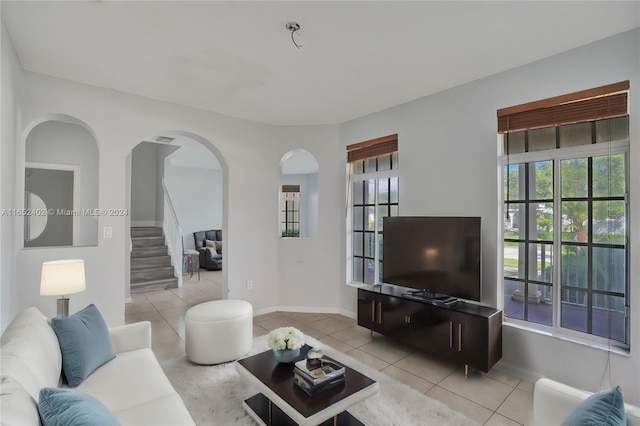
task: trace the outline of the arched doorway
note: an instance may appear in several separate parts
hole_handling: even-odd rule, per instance
[[[125,288],[126,298],[140,291],[133,286],[143,280],[146,275],[151,284],[141,290],[160,290],[166,283],[168,288],[183,287],[183,283],[190,283],[193,275],[182,275],[184,262],[195,260],[184,256],[185,251],[195,250],[194,232],[215,229],[220,230],[220,235],[225,234],[227,219],[227,192],[228,170],[227,163],[218,149],[207,139],[193,133],[184,131],[162,131],[138,142],[127,156],[127,197],[130,212],[128,228],[130,236],[126,253],[132,255],[125,260],[130,279]],[[154,240],[153,235],[163,237],[167,246],[165,254],[158,254],[156,259],[138,259],[140,252],[155,257],[153,249],[141,248],[144,243]],[[225,298],[227,294],[226,272],[223,268],[214,276],[220,288],[207,290],[210,298]],[[166,264],[159,266],[167,257],[171,259],[169,263],[174,271],[169,271]],[[206,288],[206,279],[212,275],[206,275],[197,287]],[[150,231],[149,237],[140,239],[136,235],[143,235]],[[164,280],[162,271],[171,276]],[[144,265],[151,260],[151,266]]]

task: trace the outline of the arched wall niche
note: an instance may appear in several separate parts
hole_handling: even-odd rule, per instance
[[[98,245],[99,190],[99,149],[95,132],[84,122],[74,117],[63,114],[50,114],[32,121],[24,131],[24,153],[23,186],[25,214],[23,218],[23,248],[50,247],[94,246]]]
[[[279,235],[283,238],[306,238],[315,239],[318,235],[318,184],[319,168],[317,160],[313,154],[304,149],[293,149],[284,154],[280,161],[279,210],[278,214],[279,222]]]

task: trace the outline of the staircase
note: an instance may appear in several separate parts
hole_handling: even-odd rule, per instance
[[[132,294],[178,287],[178,280],[174,274],[174,268],[172,265],[162,228],[158,227],[131,227],[131,233],[132,247],[130,269],[130,293]]]

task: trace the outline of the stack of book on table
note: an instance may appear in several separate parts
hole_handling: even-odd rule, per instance
[[[321,392],[339,385],[345,382],[345,367],[331,360],[322,357],[320,366],[311,370],[307,369],[307,360],[302,360],[295,363],[294,374],[294,383],[311,396],[314,396]]]

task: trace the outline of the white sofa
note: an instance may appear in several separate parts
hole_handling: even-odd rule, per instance
[[[539,426],[547,426],[560,425],[578,405],[592,393],[569,386],[547,378],[541,378],[535,383],[534,392],[534,425]],[[625,408],[627,425],[636,426],[640,426],[640,408],[634,406],[629,404],[625,404]]]
[[[151,349],[151,324],[147,321],[109,329],[111,340],[116,357],[94,371],[87,379],[74,389],[87,393],[97,399],[109,409],[123,425],[194,425],[193,421],[181,398],[173,388],[160,366]],[[33,307],[25,310],[17,316],[2,334],[0,352],[1,357],[0,370],[0,424],[5,425],[38,425],[40,421],[37,405],[40,389],[46,387],[57,387],[61,385],[62,357],[57,338],[47,319],[40,311]]]

